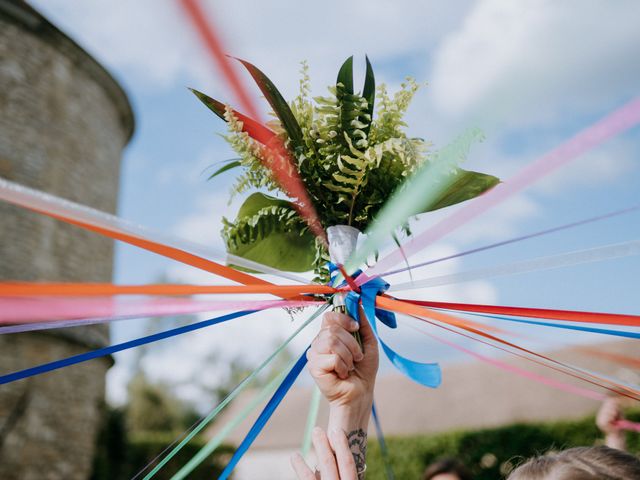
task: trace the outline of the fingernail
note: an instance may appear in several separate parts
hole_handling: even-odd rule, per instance
[[[359,328],[359,323],[353,320],[350,323],[350,329],[354,331],[358,330]]]
[[[358,352],[355,357],[356,361],[360,361],[363,360],[364,356],[365,355],[361,352]]]

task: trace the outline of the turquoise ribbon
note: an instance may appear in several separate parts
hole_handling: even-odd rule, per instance
[[[427,387],[436,388],[441,384],[441,371],[438,363],[423,363],[414,361],[402,356],[390,347],[380,338],[376,323],[376,318],[389,327],[396,328],[397,324],[394,313],[375,307],[376,296],[384,292],[389,288],[389,284],[379,277],[375,277],[360,286],[360,292],[350,291],[346,294],[345,303],[348,314],[357,321],[360,322],[360,304],[366,316],[378,341],[387,357],[398,370],[413,381]],[[330,273],[337,271],[337,266],[329,264]],[[353,276],[359,275],[360,271],[356,271]],[[347,282],[343,282],[340,286],[345,286]]]

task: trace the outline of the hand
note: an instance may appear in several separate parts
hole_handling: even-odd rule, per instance
[[[366,399],[368,404],[373,394],[373,390],[379,361],[377,342],[374,334],[363,312],[360,316],[360,325],[347,315],[335,312],[324,314],[321,330],[312,343],[311,347],[307,354],[309,362],[308,367],[311,374],[323,394],[328,400],[332,406],[351,406]],[[360,330],[364,353],[351,333]]]
[[[602,404],[596,416],[596,424],[601,431],[605,434],[617,433],[622,432],[620,428],[616,426],[616,421],[623,419],[622,411],[618,399],[613,397],[608,397]]]
[[[601,431],[605,434],[605,445],[609,447],[621,450],[626,452],[626,436],[624,431],[616,425],[616,422],[624,418],[618,398],[610,397],[605,400],[598,411],[596,418],[596,424]]]
[[[358,478],[355,462],[346,437],[342,431],[336,430],[331,432],[329,438],[321,428],[315,428],[312,437],[314,447],[318,461],[318,467],[315,472],[309,468],[300,454],[296,454],[291,457],[291,463],[299,480],[316,480],[319,478],[323,480],[353,480]]]

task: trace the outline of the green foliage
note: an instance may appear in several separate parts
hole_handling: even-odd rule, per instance
[[[234,160],[226,162],[223,166],[219,168],[207,178],[210,180],[219,175],[225,172],[230,170],[241,166],[241,162],[238,160]]]
[[[225,137],[239,157],[243,172],[232,189],[232,193],[241,193],[252,188],[283,193],[269,169],[270,160],[264,147],[275,134],[283,140],[314,205],[324,227],[345,224],[365,231],[389,197],[402,186],[407,177],[431,160],[430,143],[420,138],[408,138],[403,118],[419,86],[410,77],[392,97],[383,83],[377,87],[372,67],[367,57],[364,86],[361,92],[355,92],[353,78],[353,57],[349,57],[340,68],[335,85],[329,87],[327,96],[310,99],[310,84],[307,65],[303,62],[299,94],[289,104],[265,74],[249,62],[241,61],[254,79],[272,108],[275,120],[269,123],[268,133],[258,131],[255,125],[246,126],[250,119],[227,107],[223,115],[229,126],[229,134]],[[309,254],[310,235],[292,207],[273,204],[248,216],[240,213],[233,222],[225,221],[224,234],[229,252],[280,269],[298,271],[308,270],[312,266],[322,279],[326,277],[322,264],[326,254],[321,243],[312,244],[313,254]],[[496,184],[499,180],[489,175],[459,170],[453,173],[460,177],[437,201],[425,206],[419,213],[445,207],[477,196]],[[222,104],[201,93],[194,91],[200,100],[220,117]],[[298,260],[290,258],[301,252],[305,257]],[[285,259],[278,258],[283,252],[290,252]],[[378,97],[377,111],[374,104]]]
[[[125,425],[125,416],[122,410],[108,408],[105,412],[105,421],[98,437],[91,480],[128,480],[132,478],[146,465],[175,440],[177,433],[148,433],[128,434]],[[190,479],[201,480],[216,478],[221,472],[233,452],[233,448],[223,444],[189,476]],[[168,480],[205,445],[205,440],[198,436],[188,444],[163,468],[153,477],[159,480]]]
[[[454,172],[455,178],[448,188],[443,191],[438,198],[429,205],[424,206],[420,213],[432,211],[459,203],[476,197],[496,186],[500,182],[497,177],[477,172],[462,170],[464,169],[458,169]]]
[[[254,193],[247,198],[241,207],[234,222],[223,219],[223,237],[226,243],[229,253],[276,268],[289,271],[302,272],[312,269],[315,254],[315,247],[314,238],[306,225],[298,215],[291,202],[266,195],[262,193]]]
[[[593,416],[581,420],[530,424],[514,424],[497,428],[454,432],[427,436],[394,437],[386,438],[395,477],[401,479],[420,479],[426,467],[431,463],[443,457],[454,457],[463,462],[472,472],[476,480],[493,480],[501,478],[527,458],[550,451],[594,444],[601,438],[601,434],[597,428]],[[379,447],[376,440],[370,439],[367,458],[367,480],[386,480],[384,469]],[[640,451],[640,436],[630,433],[628,445],[630,452],[635,453]],[[640,419],[640,411],[629,414],[629,419]]]
[[[185,407],[172,393],[169,387],[163,384],[150,382],[140,370],[128,384],[128,393],[129,401],[126,412],[127,429],[134,432],[147,431],[174,431],[178,432],[185,426],[184,417],[190,413]]]

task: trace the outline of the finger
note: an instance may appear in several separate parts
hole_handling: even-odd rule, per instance
[[[330,374],[336,374],[341,379],[347,379],[349,371],[347,366],[337,354],[321,354],[310,352],[309,357],[309,369],[311,374],[315,377]]]
[[[330,433],[330,442],[335,454],[339,472],[341,479],[353,479],[357,478],[357,472],[355,462],[346,437],[343,431],[339,430],[332,430]]]
[[[358,343],[354,337],[351,333],[341,328],[335,330],[333,333],[342,343],[349,351],[351,355],[355,361],[360,361],[363,357],[363,353]]]
[[[357,322],[352,318],[344,313],[336,312],[328,312],[324,314],[323,319],[322,326],[327,327],[331,325],[337,325],[348,331],[353,332],[358,330],[359,326]]]
[[[315,474],[306,464],[304,460],[300,454],[296,453],[290,457],[290,461],[293,468],[299,480],[315,480],[316,478]]]
[[[339,480],[338,472],[335,457],[325,433],[322,429],[315,427],[312,434],[312,439],[316,454],[318,458],[318,462],[320,469],[322,480]]]
[[[363,356],[361,349],[352,334],[337,326],[333,325],[321,331],[312,347],[315,352],[323,354],[330,353],[334,353],[339,354],[348,365],[353,366],[353,360],[358,361],[362,360]]]

